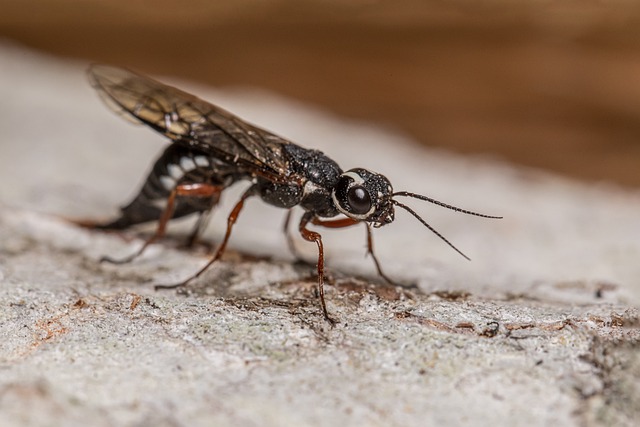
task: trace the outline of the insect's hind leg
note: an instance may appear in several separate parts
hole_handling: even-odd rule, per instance
[[[122,264],[130,262],[142,254],[148,246],[165,235],[167,222],[173,217],[177,197],[188,197],[209,198],[213,200],[218,200],[220,194],[224,187],[205,183],[194,183],[192,184],[181,184],[176,186],[171,192],[167,200],[166,206],[159,220],[157,228],[155,232],[143,245],[138,251],[131,255],[121,259],[117,259],[109,257],[102,257],[99,261],[117,264]]]
[[[227,220],[227,229],[224,238],[207,264],[200,269],[196,273],[185,280],[179,283],[171,285],[156,285],[154,289],[172,289],[185,286],[190,282],[198,277],[203,273],[216,261],[222,256],[226,247],[233,227],[244,205],[245,200],[256,193],[257,187],[258,186],[254,185],[245,191],[230,213]]]

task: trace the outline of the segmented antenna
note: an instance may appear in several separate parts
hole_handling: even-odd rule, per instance
[[[431,231],[435,234],[457,252],[466,259],[470,261],[471,259],[462,252],[450,242],[442,235],[418,215],[417,213],[407,206],[395,200],[391,200],[393,204],[407,211],[417,219],[425,226]],[[472,214],[476,213],[466,211],[452,207],[448,205],[442,204],[446,207],[453,208],[454,210],[458,210],[462,212]],[[475,214],[479,216],[485,216],[480,214]],[[439,202],[435,203],[438,204]]]
[[[493,216],[479,213],[459,208],[428,197],[423,195],[408,192],[404,191],[400,191],[392,194],[392,196],[403,196],[410,197],[418,199],[432,203],[448,209],[463,213],[480,217],[495,219],[502,219],[502,216]],[[403,206],[406,208],[406,206],[402,205]]]

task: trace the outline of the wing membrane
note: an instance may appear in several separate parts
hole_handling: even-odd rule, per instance
[[[275,179],[286,176],[286,161],[282,154],[282,147],[290,142],[253,125],[249,124],[227,111],[180,90],[124,69],[100,65],[92,65],[88,72],[92,86],[97,90],[107,105],[117,113],[135,121],[148,125],[177,143],[207,151],[212,151],[223,159],[253,168],[257,172]]]

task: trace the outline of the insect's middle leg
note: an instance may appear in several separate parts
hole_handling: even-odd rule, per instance
[[[227,220],[227,227],[225,235],[222,241],[211,258],[205,266],[204,266],[193,275],[179,283],[171,285],[156,285],[154,289],[171,289],[185,286],[190,282],[198,277],[203,273],[216,261],[222,256],[226,247],[233,227],[244,205],[245,200],[249,197],[255,194],[257,186],[253,186],[246,190],[243,194],[230,213]]]
[[[284,232],[288,248],[291,254],[295,257],[296,261],[303,263],[308,263],[302,256],[296,248],[294,239],[289,227],[291,220],[293,209],[288,209],[283,226],[283,232]]]
[[[149,245],[153,243],[160,238],[164,236],[168,222],[172,217],[175,209],[176,197],[196,197],[209,198],[216,201],[224,187],[203,183],[195,183],[193,184],[181,184],[176,186],[171,192],[167,200],[167,205],[160,218],[155,232],[143,245],[137,252],[127,257],[120,259],[116,259],[109,257],[104,257],[99,260],[102,262],[104,261],[116,264],[122,264],[130,262],[143,253]]]

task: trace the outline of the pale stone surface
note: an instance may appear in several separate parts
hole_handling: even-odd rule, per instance
[[[172,228],[174,237],[154,246],[141,258],[123,267],[98,263],[101,255],[126,255],[142,244],[134,230],[123,235],[90,232],[65,222],[62,218],[108,217],[133,195],[163,140],[146,128],[132,126],[112,114],[100,103],[83,76],[84,65],[64,62],[6,45],[0,48],[0,341],[0,425],[236,425],[510,425],[633,425],[640,415],[638,303],[640,299],[640,196],[609,185],[589,186],[533,171],[518,169],[487,158],[462,158],[449,153],[421,150],[399,135],[369,125],[348,123],[311,108],[253,90],[216,91],[179,84],[250,120],[308,147],[320,148],[346,168],[362,166],[387,174],[396,188],[419,192],[465,208],[506,216],[501,222],[470,217],[407,199],[430,223],[474,260],[468,263],[404,212],[396,212],[396,223],[376,231],[376,248],[389,274],[405,284],[418,284],[418,288],[391,288],[375,278],[370,260],[364,258],[364,229],[326,231],[327,263],[336,285],[327,287],[327,303],[338,323],[334,328],[322,319],[314,292],[313,267],[292,262],[280,231],[283,213],[256,200],[248,202],[232,239],[229,255],[194,284],[189,295],[153,291],[153,283],[172,283],[193,273],[206,259],[204,251],[176,249],[189,221]],[[214,216],[207,238],[219,241],[225,215],[239,190],[232,189]],[[313,261],[314,246],[300,241],[296,245]]]

